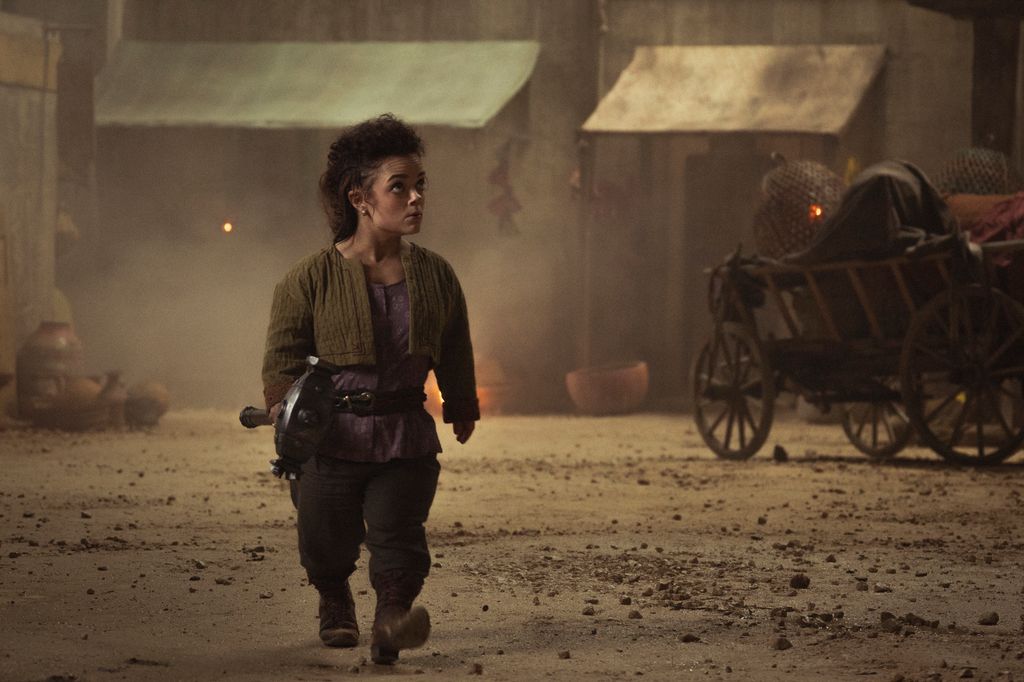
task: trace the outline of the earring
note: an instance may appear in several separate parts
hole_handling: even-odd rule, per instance
[[[362,215],[368,215],[368,211],[365,208],[361,210]]]

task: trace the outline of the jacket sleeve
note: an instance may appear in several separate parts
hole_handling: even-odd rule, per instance
[[[443,401],[443,422],[448,423],[480,420],[480,414],[476,386],[474,359],[469,327],[466,301],[457,279],[452,272],[453,290],[452,310],[442,334],[440,361],[434,370]]]
[[[292,384],[305,370],[306,356],[315,354],[315,347],[312,308],[294,278],[287,277],[275,289],[267,335],[262,374],[264,397],[268,409],[281,400]]]

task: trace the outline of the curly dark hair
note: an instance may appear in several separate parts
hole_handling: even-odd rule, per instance
[[[388,113],[345,129],[331,146],[327,158],[327,167],[319,182],[320,194],[335,244],[353,235],[358,223],[358,216],[355,208],[348,199],[348,193],[353,189],[369,189],[372,176],[386,158],[393,156],[424,155],[424,143],[413,128],[392,114]]]

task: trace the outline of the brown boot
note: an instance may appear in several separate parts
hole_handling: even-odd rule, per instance
[[[411,607],[422,586],[422,578],[403,574],[399,572],[389,572],[371,577],[371,582],[377,594],[377,604],[372,634],[371,653],[372,660],[379,664],[393,664],[398,658],[400,650],[419,647],[427,641],[430,631],[430,619],[425,607]]]
[[[320,626],[319,635],[325,645],[333,647],[353,647],[358,645],[359,637],[359,632],[356,620],[354,600],[347,581],[346,580],[342,592],[337,594],[320,594],[319,610]]]

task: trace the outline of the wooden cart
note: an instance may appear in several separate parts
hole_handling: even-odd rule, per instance
[[[879,260],[853,260],[797,266],[740,258],[738,254],[711,272],[709,301],[714,323],[712,336],[696,355],[692,372],[695,422],[704,441],[720,458],[745,460],[761,449],[770,431],[776,398],[781,390],[792,390],[820,408],[842,407],[844,433],[855,447],[873,458],[893,457],[914,438],[952,463],[989,464],[1004,461],[1024,444],[1021,389],[1024,378],[1024,307],[998,283],[1006,275],[993,265],[993,257],[1007,258],[1024,250],[1024,240],[985,245],[980,256],[959,239],[951,239],[924,252]]]

